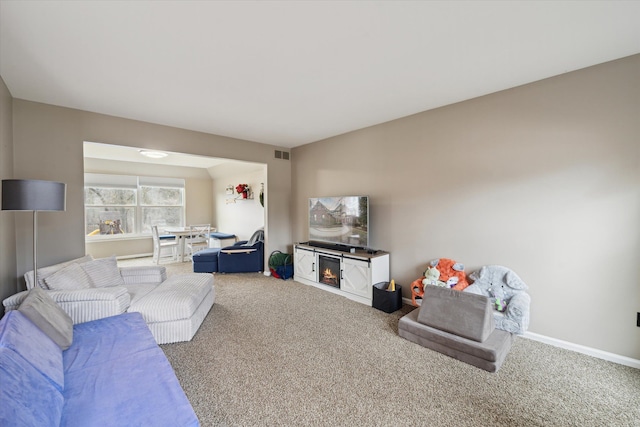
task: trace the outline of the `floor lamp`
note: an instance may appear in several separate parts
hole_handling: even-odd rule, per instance
[[[37,276],[37,215],[38,211],[64,211],[66,202],[66,184],[52,181],[32,180],[9,179],[7,180],[2,180],[2,210],[15,211],[33,211],[33,248],[34,286],[38,285]]]

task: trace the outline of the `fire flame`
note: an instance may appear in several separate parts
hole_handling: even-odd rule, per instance
[[[337,278],[337,276],[333,274],[329,268],[326,268],[323,272],[323,277],[326,279],[333,279]]]

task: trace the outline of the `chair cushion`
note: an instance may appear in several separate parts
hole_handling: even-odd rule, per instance
[[[213,238],[222,240],[227,239],[233,239],[237,236],[234,234],[230,234],[219,232],[212,232],[214,233],[210,233],[210,237]]]
[[[422,323],[428,326],[479,342],[485,341],[495,328],[495,324],[490,301],[487,297],[479,295],[466,293],[459,291],[442,287],[429,285],[424,288],[423,301],[417,318],[418,322]]]

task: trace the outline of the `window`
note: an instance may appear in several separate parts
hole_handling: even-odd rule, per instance
[[[147,235],[151,233],[151,226],[155,225],[164,226],[184,226],[184,180],[180,179],[94,174],[86,173],[85,178],[85,232],[87,236],[138,235]]]

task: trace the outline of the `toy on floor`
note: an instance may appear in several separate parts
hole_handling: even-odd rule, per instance
[[[500,303],[502,311],[498,305],[493,305],[496,309],[494,316],[496,328],[517,334],[522,334],[528,329],[530,313],[530,303],[531,299],[527,292],[528,287],[522,279],[513,271],[506,267],[497,265],[482,266],[479,271],[473,272],[469,277],[474,283],[464,291],[482,295],[491,298],[494,303]]]
[[[428,267],[424,274],[425,278],[421,281],[424,286],[429,285],[445,287],[448,285],[446,283],[439,280],[440,272],[434,267]]]
[[[429,285],[442,286],[461,291],[469,286],[464,269],[464,265],[450,259],[443,258],[431,260],[428,264],[428,266],[425,271],[424,276],[411,283],[412,301],[413,305],[417,306],[421,305],[421,301],[424,294],[424,286]]]

